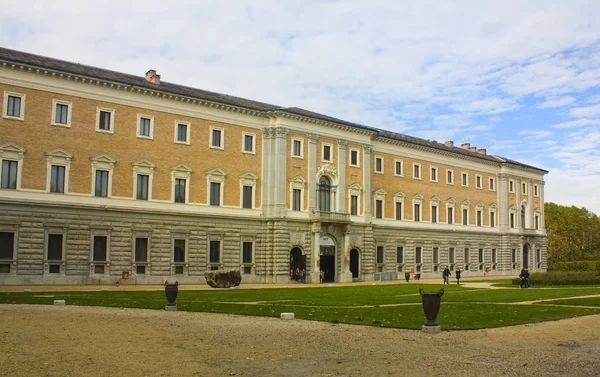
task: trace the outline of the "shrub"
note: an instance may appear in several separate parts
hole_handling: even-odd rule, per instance
[[[226,288],[237,287],[241,282],[242,277],[239,270],[232,270],[230,271],[209,271],[205,272],[205,277],[207,284],[213,288]]]
[[[584,272],[588,271],[591,272],[595,272],[596,274],[600,274],[600,261],[573,261],[571,262],[558,262],[553,264],[551,270],[554,271],[577,272]]]
[[[536,273],[532,273],[530,276],[530,282],[534,285],[548,286],[561,285],[593,285],[600,284],[600,276],[596,275],[594,271],[576,272],[552,271],[554,272]],[[512,280],[513,285],[520,285],[521,279],[517,278]]]

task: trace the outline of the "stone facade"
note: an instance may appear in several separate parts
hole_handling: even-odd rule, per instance
[[[464,275],[513,275],[525,264],[532,270],[546,270],[546,240],[543,219],[544,170],[494,156],[466,145],[460,148],[358,125],[299,109],[280,107],[130,76],[0,48],[0,91],[3,95],[3,115],[0,119],[0,172],[3,178],[0,190],[0,284],[113,284],[126,273],[131,284],[159,284],[168,279],[188,283],[203,283],[205,270],[240,269],[244,282],[289,283],[291,267],[306,268],[308,282],[319,283],[321,270],[327,271],[324,279],[339,282],[358,280],[403,279],[406,272],[427,277],[440,277],[444,266],[463,270]],[[105,128],[100,112],[111,114]],[[179,124],[187,134],[180,141]],[[141,118],[149,129],[143,132]],[[68,112],[62,119],[57,112]]]

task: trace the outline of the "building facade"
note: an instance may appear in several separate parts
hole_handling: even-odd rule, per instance
[[[138,284],[161,283],[168,279],[188,283],[202,283],[207,270],[240,269],[244,282],[282,283],[290,281],[290,270],[306,269],[307,282],[318,283],[322,269],[325,281],[342,282],[398,279],[408,272],[427,277],[438,277],[446,266],[464,271],[463,275],[515,275],[523,265],[534,271],[546,269],[546,238],[544,226],[544,170],[487,153],[466,143],[456,148],[452,142],[440,143],[367,127],[296,108],[286,108],[163,82],[153,69],[144,78],[6,49],[0,49],[0,92],[3,96],[0,123],[0,284],[112,284],[126,273]]]

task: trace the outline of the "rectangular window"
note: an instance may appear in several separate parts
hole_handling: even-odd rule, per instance
[[[464,263],[467,264],[470,262],[470,257],[469,248],[465,248],[464,251]]]
[[[66,104],[56,103],[55,108],[55,112],[54,123],[60,124],[64,124],[64,125],[68,124],[68,110],[69,106]]]
[[[511,263],[516,263],[516,249],[513,248],[511,251]]]
[[[481,210],[477,210],[477,226],[482,226],[482,212]]]
[[[14,260],[14,241],[15,233],[11,232],[0,232],[0,260]],[[9,267],[9,271],[5,272],[10,272],[10,264]]]
[[[95,196],[102,197],[107,197],[108,195],[108,184],[109,172],[104,170],[96,170],[95,185]]]
[[[449,250],[449,262],[450,264],[454,264],[455,262],[455,249],[452,247],[450,247]]]
[[[421,177],[420,172],[421,174],[420,167],[421,167],[420,164],[414,164],[413,167],[413,178],[418,179],[422,178]]]
[[[63,166],[52,165],[51,167],[50,188],[50,192],[59,193],[64,193],[65,175],[65,167]]]
[[[438,171],[437,167],[431,167],[431,175],[430,180],[436,182],[437,182],[438,179],[437,176]]]
[[[401,246],[397,247],[397,264],[403,264],[403,248],[404,247]]]
[[[478,250],[478,261],[479,263],[483,263],[484,261],[484,256],[483,249],[481,248],[479,249]]]
[[[4,160],[2,162],[2,172],[0,188],[16,189],[17,185],[17,173],[18,161]]]
[[[539,230],[539,216],[537,215],[534,217],[535,221],[535,229],[538,230]]]
[[[400,176],[404,175],[403,174],[403,165],[402,161],[395,161],[395,175]]]
[[[417,247],[416,246],[415,251],[416,264],[421,264],[422,262],[422,249],[421,247]]]
[[[8,95],[7,100],[8,98],[7,105],[6,114],[7,116],[20,118],[21,116],[21,103],[22,99],[20,96],[16,96]]]
[[[495,220],[496,214],[495,212],[491,212],[490,215],[490,227],[495,227],[496,219]]]
[[[432,206],[431,209],[431,222],[433,223],[437,223],[437,215],[438,207],[436,206]]]
[[[138,136],[150,137],[151,135],[151,118],[141,117],[139,119],[139,123]]]
[[[210,182],[210,205],[213,206],[220,206],[221,203],[220,198],[220,183],[216,182]]]
[[[495,190],[495,179],[493,178],[489,178],[489,188],[492,192],[493,191]]]
[[[139,200],[148,200],[149,179],[149,175],[138,174],[137,177],[137,186],[136,199]]]
[[[174,202],[179,203],[185,203],[186,199],[186,179],[175,179],[175,188],[174,186],[175,193],[174,198]]]
[[[447,209],[447,223],[449,224],[453,224],[454,215],[453,214],[453,209],[454,208],[450,207],[448,208]]]
[[[534,185],[534,196],[537,196],[535,197],[539,196],[539,187],[538,185]]]
[[[358,196],[356,195],[351,195],[351,215],[357,216],[358,214]]]
[[[148,238],[136,238],[135,241],[135,262],[147,262],[148,260]]]
[[[468,187],[468,174],[466,173],[462,173],[462,186]]]
[[[497,249],[493,248],[492,251],[492,263],[495,264],[497,263]]]
[[[434,247],[433,250],[433,263],[435,264],[439,264],[439,249],[438,247]]]
[[[183,123],[178,123],[177,126],[177,136],[176,140],[179,142],[188,143],[188,125]]]
[[[540,263],[541,261],[541,251],[540,249],[536,249],[536,263]]]
[[[414,204],[414,213],[413,215],[414,221],[419,222],[420,220],[420,204]]]
[[[509,192],[513,193],[515,191],[514,188],[514,181],[510,180],[509,183]]]
[[[174,263],[185,263],[185,258],[186,240],[184,239],[175,239],[174,241],[173,258]]]
[[[243,242],[242,247],[242,263],[247,264],[251,264],[253,259],[253,242]]]
[[[251,186],[243,186],[243,208],[253,208],[252,197],[253,187]]]
[[[359,165],[358,158],[358,150],[350,150],[350,165],[353,166],[357,166]]]
[[[402,216],[403,204],[402,202],[396,202],[396,220],[402,220]]]
[[[302,141],[300,140],[293,140],[292,153],[293,156],[296,157],[302,157]]]
[[[510,226],[511,228],[515,228],[515,215],[516,214],[512,213],[510,215]]]
[[[482,177],[478,175],[476,177],[476,188],[481,189],[482,187]]]
[[[379,157],[376,157],[375,160],[375,172],[382,173],[383,171],[383,158]]]
[[[212,129],[212,131],[211,136],[212,134],[211,145],[212,147],[221,148],[222,148],[222,130],[218,129]]]
[[[383,264],[384,262],[384,247],[382,246],[377,246],[376,251],[376,263],[379,264]]]
[[[376,200],[376,218],[381,219],[383,216],[383,201],[381,200]]]
[[[324,143],[323,148],[323,160],[326,161],[332,161],[331,150],[331,146],[329,145],[325,145]]]
[[[251,135],[244,135],[244,151],[247,152],[251,152],[255,151],[253,149],[254,137]]]
[[[110,131],[111,129],[111,119],[112,113],[108,111],[100,111],[98,129],[101,130]]]
[[[463,209],[463,225],[468,225],[468,209]]]
[[[301,209],[301,192],[303,192],[299,189],[293,189],[293,196],[292,201],[293,205],[292,209],[295,211],[300,211]]]
[[[103,262],[107,261],[107,242],[108,236],[93,236],[93,262]]]
[[[451,170],[447,170],[447,183],[449,184],[453,184],[453,171]]]
[[[526,183],[522,183],[522,194],[525,195],[527,194],[527,185]]]
[[[63,234],[48,234],[47,259],[51,261],[62,261],[63,257]]]
[[[209,244],[209,263],[213,264],[217,264],[220,263],[220,243],[222,243],[218,240],[211,240]]]

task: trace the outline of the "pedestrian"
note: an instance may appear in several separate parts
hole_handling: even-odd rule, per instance
[[[521,278],[520,284],[520,288],[528,288],[530,287],[529,282],[529,274],[528,269],[524,267],[521,271],[519,275],[520,280]]]
[[[304,269],[300,269],[300,280],[301,284],[304,284],[306,282],[305,277],[305,271]]]
[[[449,271],[448,265],[443,271],[443,283],[445,284],[449,284],[449,278],[451,274],[450,269]]]
[[[405,277],[406,283],[409,283],[410,277],[410,272],[405,272]]]
[[[457,269],[455,275],[456,273],[457,284],[460,284],[461,272],[461,270],[459,269]]]
[[[323,282],[325,276],[325,272],[322,270],[320,270],[320,283],[324,283]]]

